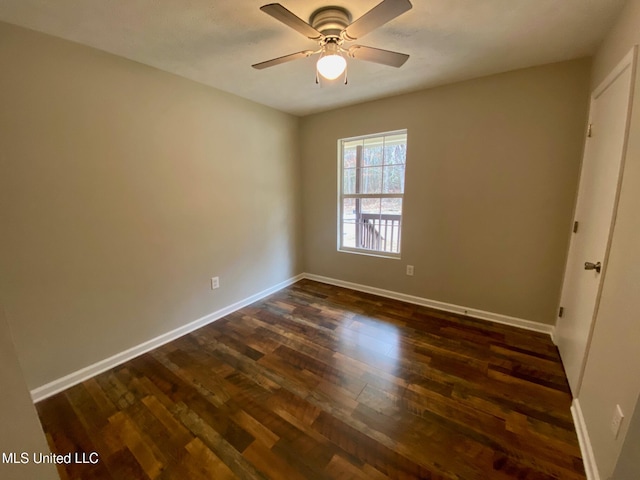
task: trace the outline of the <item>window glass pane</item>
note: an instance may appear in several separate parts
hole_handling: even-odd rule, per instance
[[[343,173],[343,194],[352,194],[356,193],[356,169],[345,169]]]
[[[357,229],[357,247],[368,250],[380,250],[380,237],[378,229],[380,214],[380,198],[368,198],[360,200],[361,204],[361,214],[359,217],[360,222],[356,225]]]
[[[383,182],[383,193],[403,193],[404,189],[404,165],[392,165],[384,167]]]
[[[374,215],[378,216],[380,213],[381,203],[381,199],[377,198],[364,198],[360,199],[361,207],[361,211],[363,215],[369,216]]]
[[[356,199],[343,199],[343,205],[342,218],[341,245],[345,247],[356,248],[355,235],[356,205]]]
[[[397,198],[389,199],[382,199],[381,206],[381,211],[380,222],[377,228],[380,236],[380,250],[395,253],[399,252],[400,244],[401,223],[402,199]]]
[[[342,231],[342,244],[341,242],[342,247],[352,248],[356,248],[356,234],[355,236],[356,228],[356,223],[344,223]]]
[[[356,158],[357,150],[355,146],[347,147],[346,144],[343,147],[343,168],[356,168]]]
[[[406,162],[406,144],[393,144],[385,143],[384,156],[385,164],[390,165],[400,164],[404,165]]]
[[[355,221],[356,205],[356,199],[353,198],[343,199],[343,208],[342,212],[343,216],[343,221]]]
[[[383,171],[382,167],[368,167],[366,168],[362,168],[361,171],[362,178],[361,179],[360,191],[355,193],[372,194],[378,194],[382,192],[382,179]]]
[[[382,165],[383,161],[384,152],[383,147],[383,143],[381,138],[373,138],[364,140],[363,157],[363,166],[377,166]]]
[[[395,215],[400,216],[402,212],[402,198],[385,198],[381,200],[381,215]]]

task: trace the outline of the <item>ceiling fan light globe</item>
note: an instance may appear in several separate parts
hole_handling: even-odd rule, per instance
[[[346,60],[340,54],[327,54],[329,55],[324,55],[317,61],[317,70],[320,75],[329,80],[333,80],[339,77],[346,70]]]

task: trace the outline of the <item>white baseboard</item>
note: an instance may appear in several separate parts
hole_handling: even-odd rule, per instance
[[[305,273],[304,278],[320,282],[351,289],[384,297],[445,311],[469,316],[480,319],[542,333],[550,335],[553,339],[555,328],[554,326],[532,321],[476,309],[438,301],[368,286],[317,275],[313,274]]]
[[[423,298],[312,274],[303,273],[235,303],[129,349],[81,369],[30,391],[31,395],[34,402],[38,402],[112,368],[180,337],[234,312],[269,295],[289,286],[304,278],[320,282],[343,287],[355,290],[441,310],[470,316],[481,319],[547,334],[553,336],[554,326],[531,321]]]
[[[574,399],[571,407],[571,411],[575,426],[579,444],[585,469],[587,480],[600,480],[599,472],[595,461],[595,457],[593,451],[579,401],[578,399]]]
[[[156,348],[217,320],[293,284],[304,278],[304,274],[300,274],[242,300],[161,335],[129,349],[93,364],[30,391],[33,402],[38,402],[58,393],[103,372]]]

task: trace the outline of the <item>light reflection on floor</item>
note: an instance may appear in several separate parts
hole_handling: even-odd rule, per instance
[[[358,355],[357,359],[375,367],[394,374],[399,367],[398,363],[401,353],[400,329],[395,325],[369,317],[358,315],[347,325],[343,326],[339,330],[341,351],[349,351]]]
[[[349,352],[348,356],[367,365],[367,370],[372,370],[371,375],[367,372],[359,378],[366,382],[355,399],[358,403],[352,414],[353,417],[368,424],[372,422],[382,422],[385,427],[385,432],[398,438],[402,438],[405,432],[401,422],[397,422],[393,420],[401,409],[406,385],[403,381],[398,381],[402,374],[402,353],[401,332],[399,327],[391,323],[361,315],[356,315],[351,322],[339,328],[339,352]]]

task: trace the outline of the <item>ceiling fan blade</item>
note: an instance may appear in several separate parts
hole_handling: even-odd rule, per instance
[[[304,21],[280,4],[275,3],[262,6],[259,9],[310,39],[317,40],[323,37],[323,34]]]
[[[354,45],[348,49],[348,55],[356,59],[382,64],[394,67],[401,67],[406,62],[409,57],[409,55],[391,51],[364,46]]]
[[[344,32],[346,40],[355,40],[363,36],[412,8],[412,3],[408,0],[383,0],[383,1],[345,28]]]
[[[252,67],[259,70],[285,63],[295,60],[308,57],[315,53],[311,50],[307,50],[280,57],[259,63],[252,65]]]

